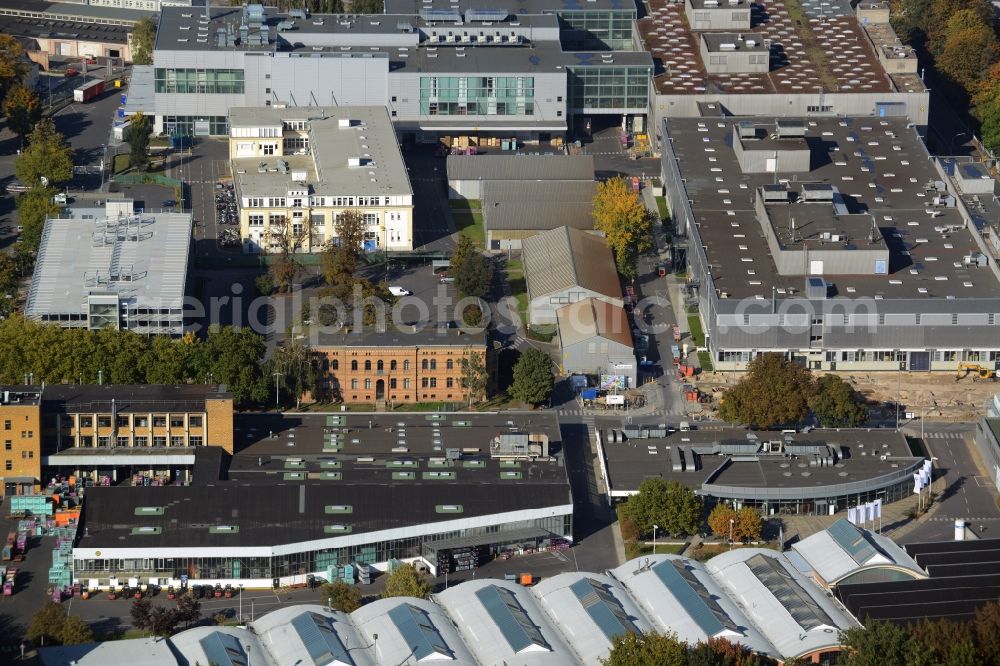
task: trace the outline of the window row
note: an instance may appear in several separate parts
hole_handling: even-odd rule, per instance
[[[244,94],[244,73],[242,69],[195,69],[173,68],[155,68],[155,92],[160,93],[226,94]]]

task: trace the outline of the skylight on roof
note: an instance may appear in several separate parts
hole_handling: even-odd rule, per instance
[[[433,656],[440,658],[454,659],[454,655],[426,612],[420,608],[408,603],[403,603],[390,610],[387,614],[406,645],[412,649],[412,655],[418,662]]]
[[[508,590],[494,585],[479,589],[475,594],[512,650],[517,654],[528,652],[551,652],[551,648],[542,635],[540,630],[530,618],[513,593]]]
[[[610,643],[615,636],[632,632],[637,634],[641,633],[619,602],[600,582],[590,578],[583,578],[570,586],[570,590],[574,593],[588,615],[601,631]]]

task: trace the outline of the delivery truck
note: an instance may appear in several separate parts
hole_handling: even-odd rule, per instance
[[[75,102],[79,102],[84,103],[92,100],[103,93],[105,82],[102,80],[94,80],[82,85],[74,90],[73,97]]]

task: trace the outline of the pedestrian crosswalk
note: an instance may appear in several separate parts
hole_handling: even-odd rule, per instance
[[[928,519],[931,521],[938,522],[948,522],[952,523],[956,520],[964,520],[971,524],[976,523],[980,523],[1000,520],[997,516],[987,517],[973,517],[961,516],[955,517],[939,516],[935,516]]]
[[[964,439],[963,433],[957,432],[925,432],[924,437],[928,439]]]
[[[609,410],[603,411],[599,410],[569,409],[561,409],[557,412],[563,416],[581,416],[586,423],[588,416],[592,420],[594,416],[613,415],[623,415],[627,412],[623,410]],[[651,416],[662,416],[683,418],[687,415],[683,412],[677,411],[666,411],[658,409],[650,411],[643,411],[641,414]]]

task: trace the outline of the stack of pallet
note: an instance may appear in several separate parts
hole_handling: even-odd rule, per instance
[[[16,495],[11,497],[11,515],[18,516],[51,516],[53,512],[52,504],[47,496],[41,495]]]
[[[52,564],[48,574],[48,581],[51,586],[58,588],[66,588],[71,587],[73,575],[72,566],[72,539],[58,539],[56,548],[52,550]]]

